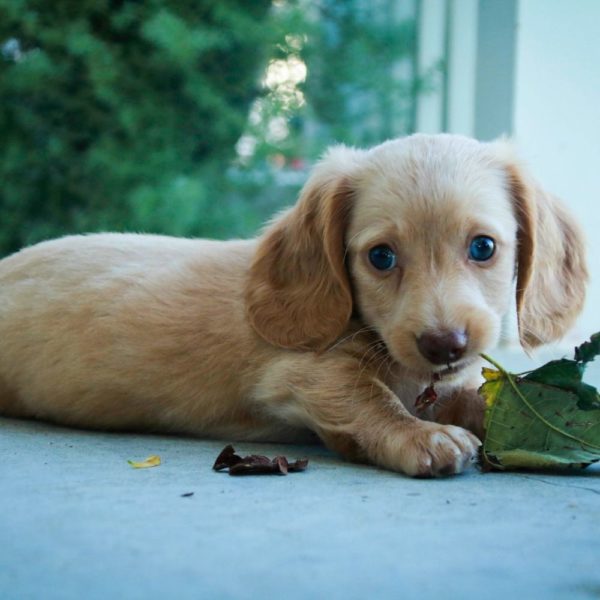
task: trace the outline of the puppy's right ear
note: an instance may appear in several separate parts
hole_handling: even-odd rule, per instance
[[[564,335],[582,309],[588,277],[583,234],[574,219],[558,200],[529,178],[514,162],[507,167],[509,184],[519,225],[516,299],[521,343],[526,348],[532,348],[558,339]]]
[[[249,320],[259,335],[272,344],[290,349],[319,350],[325,348],[344,332],[352,312],[352,297],[350,284],[344,263],[345,255],[344,239],[354,195],[354,182],[364,152],[340,146],[331,150],[317,166],[302,191],[296,205],[275,220],[261,238],[250,270],[246,288],[246,301]]]

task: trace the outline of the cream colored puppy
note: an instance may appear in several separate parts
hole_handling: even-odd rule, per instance
[[[459,424],[481,432],[481,402],[474,391],[479,383],[479,355],[498,343],[502,319],[510,307],[515,283],[522,341],[527,347],[554,340],[564,332],[582,307],[586,275],[580,232],[563,208],[528,179],[503,143],[484,144],[462,137],[417,135],[385,143],[367,151],[338,147],[331,150],[313,172],[295,206],[278,218],[255,240],[222,242],[139,235],[104,234],[68,237],[36,245],[0,261],[0,415],[43,419],[78,427],[175,432],[237,440],[296,440],[309,429],[346,458],[366,461],[412,475],[428,476],[460,472],[474,457],[480,441]],[[415,397],[434,379],[439,379],[437,422],[414,417]]]

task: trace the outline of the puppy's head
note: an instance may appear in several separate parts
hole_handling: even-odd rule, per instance
[[[262,238],[247,283],[247,300],[250,319],[257,332],[273,344],[289,348],[323,350],[343,334],[353,311],[378,333],[395,360],[420,379],[427,380],[435,373],[452,376],[499,341],[502,319],[509,309],[515,286],[522,344],[529,347],[558,338],[565,332],[582,306],[586,277],[580,232],[562,207],[528,180],[504,143],[483,144],[460,136],[416,136],[387,142],[367,152],[340,147],[331,150],[317,167],[302,192],[297,205],[274,222]]]

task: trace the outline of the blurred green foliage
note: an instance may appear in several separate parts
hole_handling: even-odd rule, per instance
[[[327,129],[329,136],[353,145],[366,146],[378,143],[395,134],[405,133],[412,129],[414,98],[419,90],[420,81],[410,75],[415,52],[415,22],[413,18],[400,18],[397,12],[402,3],[392,0],[372,0],[368,3],[361,0],[351,0],[344,2],[326,0],[320,3],[318,24],[304,55],[312,76],[306,82],[306,94],[318,119]]]
[[[250,103],[258,92],[258,77],[269,47],[268,12],[271,1],[149,0],[142,2],[109,0],[0,0],[0,41],[3,45],[0,63],[0,130],[3,148],[0,159],[0,253],[6,253],[28,243],[67,232],[94,230],[122,230],[167,231],[179,234],[209,234],[223,225],[226,208],[218,205],[219,178],[244,127]]]
[[[419,0],[306,0],[295,2],[278,2],[274,17],[282,34],[271,55],[265,83],[265,94],[256,102],[246,132],[257,142],[253,154],[253,164],[278,154],[289,164],[299,157],[311,161],[318,157],[329,144],[338,143],[365,147],[414,131],[416,99],[418,95],[430,91],[436,73],[443,65],[435,64],[422,76],[416,75],[416,14]],[[285,136],[272,132],[269,125],[283,117],[286,121]],[[297,85],[293,85],[297,63],[304,64],[306,74]],[[286,68],[292,72],[289,80],[277,76],[277,71]],[[270,82],[269,73],[274,66],[275,75]]]
[[[44,238],[83,231],[122,230],[214,237],[249,235],[274,209],[292,200],[306,174],[306,165],[334,140],[363,145],[411,131],[410,114],[418,84],[409,69],[414,51],[414,20],[391,15],[397,0],[320,0],[144,0],[0,0],[0,183],[0,256]]]

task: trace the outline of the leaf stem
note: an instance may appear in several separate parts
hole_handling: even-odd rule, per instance
[[[507,373],[503,367],[489,356],[481,352],[480,356],[495,367],[502,373],[507,375]]]

